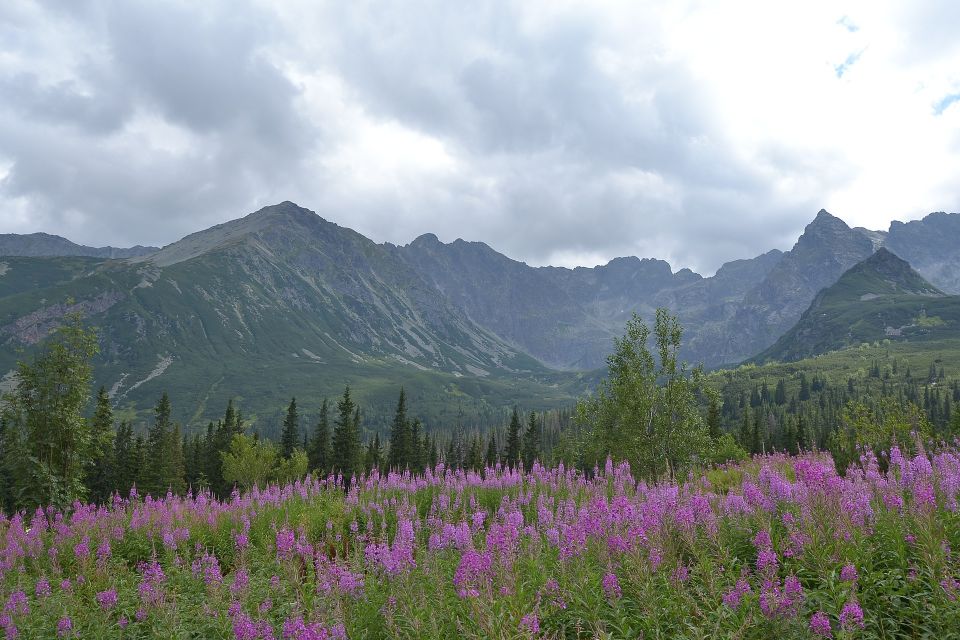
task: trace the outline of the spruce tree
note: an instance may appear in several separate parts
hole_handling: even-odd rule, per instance
[[[532,410],[529,415],[528,424],[527,428],[523,435],[522,450],[522,459],[525,470],[529,472],[540,453],[540,431],[536,415]]]
[[[491,431],[490,437],[488,442],[485,460],[486,466],[492,468],[496,465],[498,457],[498,452],[495,432]]]
[[[154,421],[148,431],[146,446],[146,467],[142,476],[140,490],[144,494],[150,494],[156,497],[165,495],[171,480],[170,466],[171,446],[172,442],[171,405],[168,394],[164,391],[154,410]]]
[[[428,460],[431,470],[435,469],[439,461],[439,454],[438,447],[436,439],[436,435],[433,435],[430,440],[429,460]]]
[[[405,390],[401,387],[400,393],[390,433],[390,444],[388,460],[388,468],[400,471],[409,466],[411,461],[411,440],[410,425],[406,413]]]
[[[310,469],[324,476],[330,471],[331,465],[330,431],[329,426],[329,402],[325,398],[321,404],[320,413],[308,451]]]
[[[114,442],[112,459],[114,463],[111,467],[111,484],[121,497],[127,497],[131,488],[135,482],[137,474],[136,461],[134,455],[134,440],[132,427],[129,422],[120,422]]]
[[[359,425],[359,412],[358,408],[351,398],[349,386],[347,386],[343,396],[337,405],[338,416],[335,422],[332,447],[332,463],[333,471],[342,474],[345,485],[349,486],[351,478],[358,470],[357,463],[360,452]]]
[[[721,417],[720,408],[717,399],[711,395],[708,407],[706,422],[710,437],[715,441],[721,437]]]
[[[411,470],[416,473],[422,472],[425,458],[424,452],[426,435],[422,433],[423,429],[421,421],[417,418],[410,423],[410,446],[409,465]]]
[[[95,411],[91,421],[90,460],[86,479],[89,499],[96,504],[103,504],[108,500],[114,487],[110,476],[113,465],[112,459],[114,430],[113,425],[113,415],[111,403],[105,387],[101,386],[97,394]]]
[[[299,418],[295,398],[292,398],[287,410],[286,416],[283,423],[281,438],[281,456],[285,459],[290,459],[294,452],[298,443],[299,437]]]
[[[517,407],[514,407],[509,425],[504,460],[505,464],[512,468],[517,466],[520,460],[521,448],[521,423]]]
[[[185,465],[183,441],[180,423],[175,423],[173,429],[169,432],[168,439],[168,443],[166,448],[169,458],[166,471],[166,477],[167,489],[175,495],[182,495],[186,492],[185,475]]]

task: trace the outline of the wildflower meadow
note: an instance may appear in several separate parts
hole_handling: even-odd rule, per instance
[[[589,472],[535,465],[529,473],[497,467],[480,472],[447,470],[441,464],[421,475],[371,473],[344,485],[342,478],[310,479],[215,500],[207,493],[162,499],[115,496],[108,506],[76,505],[66,514],[51,508],[0,520],[0,579],[3,607],[0,625],[8,638],[213,638],[307,640],[326,638],[867,638],[960,637],[960,562],[953,551],[960,543],[960,454],[953,448],[905,458],[896,447],[879,459],[868,453],[841,478],[826,454],[759,456],[743,463],[691,473],[683,483],[648,484],[636,481],[627,463]]]

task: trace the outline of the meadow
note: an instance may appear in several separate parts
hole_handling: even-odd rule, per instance
[[[0,519],[0,625],[8,638],[213,638],[307,640],[323,638],[806,638],[960,638],[960,513],[960,452],[950,447],[905,458],[896,448],[878,459],[867,454],[841,478],[827,454],[757,456],[747,462],[692,473],[682,484],[636,482],[626,462],[586,473],[537,465],[528,473],[498,467],[480,472],[449,471],[442,464],[420,476],[376,473],[353,480],[348,491],[337,477],[272,486],[219,501],[208,495],[116,498],[107,506],[77,505],[67,514],[50,509]]]

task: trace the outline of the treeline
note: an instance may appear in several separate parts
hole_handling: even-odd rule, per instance
[[[829,450],[842,471],[852,459],[857,446],[874,446],[873,438],[890,445],[892,434],[898,434],[897,443],[909,449],[917,437],[931,441],[950,441],[960,434],[960,412],[954,410],[960,400],[960,381],[948,378],[941,363],[935,360],[917,374],[901,359],[889,357],[875,358],[855,375],[800,371],[787,375],[767,377],[763,370],[750,367],[718,374],[721,405],[719,410],[722,429],[734,435],[741,446],[750,453],[781,451],[792,453],[810,449]],[[882,437],[874,432],[877,425],[883,427],[885,433]]]
[[[336,404],[323,400],[316,422],[303,430],[295,397],[288,406],[278,442],[267,441],[248,429],[242,414],[230,400],[220,421],[208,423],[205,431],[185,437],[182,426],[171,419],[172,403],[166,392],[159,398],[145,432],[137,433],[129,421],[116,422],[108,393],[100,387],[91,418],[84,415],[90,401],[91,361],[97,350],[95,333],[83,327],[79,316],[73,315],[32,362],[18,362],[16,390],[4,397],[0,420],[0,503],[6,512],[49,505],[65,508],[80,499],[104,504],[114,495],[147,494],[158,496],[205,490],[225,498],[237,487],[247,489],[269,482],[288,482],[305,476],[338,474],[348,483],[352,477],[375,469],[420,472],[443,461],[448,467],[474,469],[501,464],[529,469],[542,454],[544,439],[551,446],[558,441],[570,412],[529,413],[524,423],[516,407],[502,436],[495,428],[465,436],[460,419],[449,438],[427,433],[420,419],[409,417],[405,391],[401,389],[387,441],[382,443],[377,431],[362,441],[361,412],[348,387]]]

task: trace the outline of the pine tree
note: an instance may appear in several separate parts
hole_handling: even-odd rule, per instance
[[[400,471],[409,466],[411,461],[411,440],[410,425],[406,413],[405,390],[401,387],[400,393],[390,433],[390,444],[388,460],[388,468]]]
[[[527,428],[523,435],[522,450],[522,459],[525,470],[529,472],[539,455],[540,443],[540,431],[536,415],[532,410],[529,415],[528,424]]]
[[[156,497],[165,495],[171,481],[170,465],[172,424],[170,420],[171,414],[171,404],[168,394],[164,391],[154,410],[154,423],[149,427],[146,448],[146,467],[141,479],[140,491],[145,494],[150,494]]]
[[[439,454],[438,447],[435,434],[431,439],[429,454],[429,462],[431,470],[435,469],[439,461]]]
[[[287,410],[286,416],[284,420],[281,435],[281,456],[285,459],[290,459],[294,452],[298,443],[299,437],[299,418],[295,398],[292,398]]]
[[[309,465],[311,469],[317,471],[321,476],[325,476],[330,471],[331,463],[330,434],[328,418],[328,400],[324,399],[321,406],[319,418],[315,428],[313,438],[308,452],[309,458]]]
[[[471,470],[476,471],[480,469],[483,465],[483,460],[482,443],[478,434],[474,434],[474,436],[470,439],[470,443],[466,457],[466,467]]]
[[[518,409],[514,407],[509,425],[507,439],[504,463],[512,468],[517,466],[520,460],[521,448],[521,424]]]
[[[486,467],[494,468],[498,460],[498,451],[495,432],[491,431],[491,433],[488,442],[485,460]]]
[[[379,469],[382,463],[382,449],[379,437],[379,433],[376,433],[374,437],[368,443],[365,459],[365,467],[368,474],[374,469]]]
[[[706,422],[710,437],[715,441],[721,437],[721,417],[720,408],[717,399],[711,394],[708,408]]]
[[[111,484],[121,497],[127,497],[132,486],[136,482],[138,471],[134,448],[135,444],[132,427],[129,422],[120,422],[114,442],[112,459],[114,463],[111,468]]]
[[[800,377],[800,389],[798,395],[799,402],[806,401],[810,399],[810,389],[805,373],[801,372]]]
[[[357,464],[361,446],[359,436],[359,409],[351,398],[349,386],[347,386],[343,396],[337,405],[338,416],[335,422],[332,447],[332,466],[334,471],[342,474],[345,485],[349,485],[352,476],[358,471]]]
[[[802,414],[798,414],[796,426],[796,441],[798,452],[802,453],[809,448],[810,444],[807,435],[807,427],[804,421]]]
[[[412,471],[418,473],[423,471],[425,457],[424,453],[425,435],[423,433],[422,422],[418,419],[414,419],[410,424],[410,445],[409,466]]]
[[[786,393],[785,381],[781,378],[777,383],[774,394],[774,401],[777,405],[781,406],[785,404],[787,400]]]
[[[168,437],[168,442],[166,448],[169,456],[169,460],[166,471],[167,489],[175,495],[182,495],[186,492],[185,477],[185,464],[183,442],[180,423],[175,423],[173,428]]]
[[[111,476],[114,431],[113,422],[113,414],[110,399],[105,388],[101,386],[97,395],[95,412],[91,421],[91,449],[90,460],[86,480],[89,499],[96,504],[101,504],[107,502],[114,487]]]

